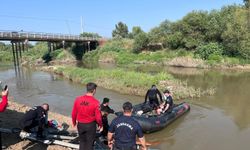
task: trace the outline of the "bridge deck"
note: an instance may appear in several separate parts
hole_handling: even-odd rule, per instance
[[[5,31],[0,31],[0,40],[10,41],[14,40],[18,40],[39,41],[57,41],[74,42],[80,42],[93,41],[97,41],[101,40],[101,38],[93,37],[84,37],[73,35],[55,34],[45,33],[27,32],[23,32]]]

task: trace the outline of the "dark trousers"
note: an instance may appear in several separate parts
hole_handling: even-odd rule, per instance
[[[129,147],[119,147],[115,146],[114,145],[113,150],[137,150],[136,144],[135,146]]]
[[[102,116],[102,120],[103,126],[102,136],[105,137],[107,136],[109,127],[108,120],[107,116]]]
[[[30,133],[32,128],[34,128],[38,126],[37,136],[38,134],[38,136],[42,136],[43,131],[45,124],[44,122],[46,121],[43,119],[39,119],[41,120],[36,120],[20,121],[20,125],[23,130]]]
[[[157,98],[155,99],[149,99],[150,106],[154,108],[155,107],[156,107],[160,105],[158,99]]]
[[[93,146],[95,138],[96,130],[96,122],[91,122],[93,123],[78,123],[77,126],[79,136],[80,144],[80,150],[93,150],[94,146]]]

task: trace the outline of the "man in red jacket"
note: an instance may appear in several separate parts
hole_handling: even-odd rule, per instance
[[[72,119],[73,127],[75,127],[77,123],[77,128],[79,136],[80,142],[80,150],[92,150],[93,148],[93,144],[95,139],[96,129],[96,122],[98,125],[98,130],[102,130],[102,121],[100,109],[99,107],[100,105],[98,100],[94,98],[94,96],[96,92],[97,85],[94,83],[89,82],[86,87],[87,91],[85,95],[77,97],[75,100],[72,112]]]
[[[5,91],[4,89],[1,94],[2,94],[2,100],[0,104],[0,112],[6,111],[5,110],[8,104],[8,87]]]
[[[8,104],[8,89],[6,85],[6,88],[2,91],[1,96],[2,96],[2,100],[0,104],[0,112],[4,112],[5,111]],[[2,140],[1,131],[0,134],[0,149],[2,150]]]

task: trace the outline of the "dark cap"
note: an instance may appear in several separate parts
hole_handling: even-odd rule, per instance
[[[103,102],[104,104],[109,102],[110,99],[106,97],[103,99]]]
[[[123,105],[123,110],[126,111],[131,111],[133,106],[132,105],[130,102],[125,102]]]

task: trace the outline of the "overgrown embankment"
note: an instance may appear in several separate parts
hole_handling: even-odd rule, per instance
[[[231,57],[219,55],[221,51],[220,47],[216,44],[212,43],[204,46],[200,46],[199,51],[188,51],[183,49],[175,50],[166,49],[155,51],[144,51],[140,53],[133,53],[133,45],[134,39],[121,39],[119,40],[112,40],[107,42],[104,46],[100,47],[95,51],[90,52],[84,55],[83,59],[87,62],[91,62],[94,63],[98,62],[113,63],[117,64],[119,67],[126,67],[138,64],[149,64],[167,66],[181,67],[194,68],[213,68],[234,69],[250,69],[250,67],[247,60],[235,57]],[[205,57],[207,59],[201,59]]]
[[[205,94],[214,94],[214,89],[210,89],[205,91],[201,91],[200,89],[195,89],[192,87],[188,87],[186,83],[181,82],[173,78],[170,74],[164,73],[160,73],[153,75],[131,71],[126,71],[122,69],[107,70],[97,69],[86,69],[74,67],[56,66],[52,66],[48,67],[43,67],[39,69],[46,71],[50,71],[60,75],[74,82],[85,84],[89,82],[94,82],[98,84],[98,86],[108,89],[116,91],[120,93],[127,94],[144,96],[147,90],[151,85],[156,84],[159,88],[159,89],[163,90],[167,88],[171,90],[174,94],[176,99],[186,98],[193,97],[198,97]]]

